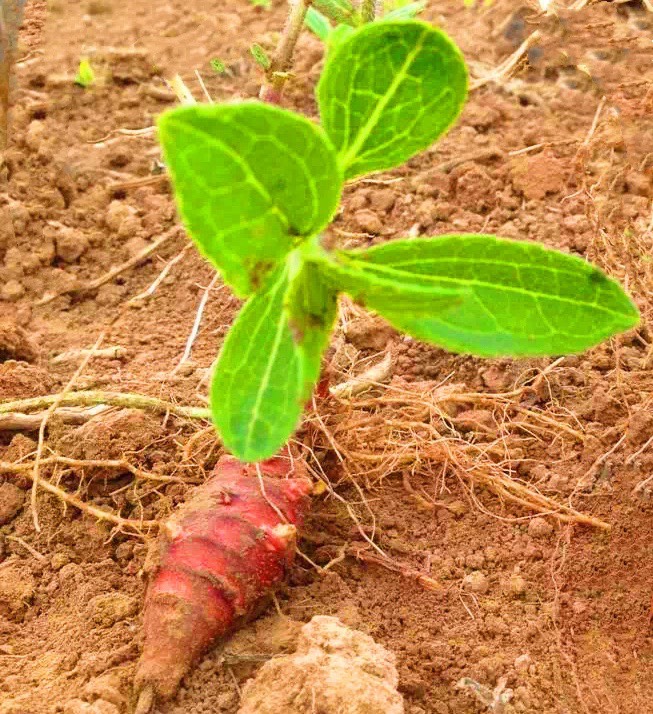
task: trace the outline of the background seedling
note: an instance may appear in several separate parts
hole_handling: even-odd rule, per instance
[[[96,76],[91,64],[87,58],[82,58],[79,64],[77,73],[75,77],[75,84],[83,88],[87,88],[93,85],[96,81]]]
[[[210,60],[210,65],[214,72],[221,74],[225,73],[227,69],[225,63],[220,59],[216,57]]]
[[[418,21],[372,23],[356,31],[330,55],[317,89],[321,126],[279,107],[250,102],[233,105],[199,105],[171,110],[159,120],[160,137],[181,214],[190,236],[238,296],[248,299],[224,342],[215,370],[211,392],[213,420],[226,446],[242,461],[256,461],[273,455],[291,435],[315,384],[335,319],[339,294],[346,293],[405,333],[453,351],[486,356],[536,356],[578,353],[638,323],[638,311],[619,286],[597,268],[580,259],[533,244],[483,235],[453,235],[395,241],[368,249],[326,250],[320,236],[337,211],[344,181],[398,166],[442,137],[457,119],[467,97],[467,71],[459,50],[443,32]]]

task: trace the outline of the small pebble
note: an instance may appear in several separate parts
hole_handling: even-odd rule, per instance
[[[541,539],[549,537],[553,531],[553,527],[544,517],[535,517],[530,522],[528,528],[528,534],[533,538]]]
[[[513,595],[517,597],[521,596],[526,592],[527,584],[524,578],[518,574],[514,574],[509,578],[508,584],[509,592]]]
[[[378,216],[374,211],[367,209],[358,210],[354,215],[354,219],[358,228],[362,231],[373,234],[379,234],[383,231],[383,226]]]
[[[70,557],[65,553],[55,553],[51,559],[51,566],[53,570],[58,571],[69,563],[70,563]]]
[[[488,591],[490,583],[486,575],[482,572],[477,570],[470,573],[463,578],[463,587],[469,591],[483,594]]]
[[[0,485],[0,525],[4,525],[12,521],[21,509],[23,505],[25,498],[23,491],[13,484],[8,482]]]
[[[531,664],[532,660],[529,654],[523,654],[515,658],[514,665],[516,670],[521,672],[525,672]]]
[[[15,279],[11,279],[4,284],[0,290],[0,299],[10,302],[16,301],[25,294],[25,289],[21,282]]]
[[[74,263],[85,253],[88,248],[88,240],[85,235],[78,231],[64,226],[59,232],[55,239],[56,247],[56,256],[67,263]]]

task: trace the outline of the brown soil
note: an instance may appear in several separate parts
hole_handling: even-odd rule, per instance
[[[593,259],[627,285],[645,314],[641,328],[585,355],[558,361],[478,361],[414,343],[349,310],[334,352],[337,378],[358,371],[387,346],[393,353],[396,375],[390,390],[412,390],[410,400],[384,401],[372,430],[344,429],[345,469],[328,449],[313,418],[300,436],[315,447],[338,494],[358,515],[360,531],[341,500],[318,496],[301,544],[305,555],[323,566],[345,548],[346,556],[322,575],[301,558],[277,600],[284,618],[272,612],[244,629],[226,648],[210,652],[163,714],[236,713],[240,689],[266,656],[292,650],[299,625],[315,615],[333,615],[368,634],[394,654],[408,714],[460,714],[487,710],[454,684],[465,676],[491,688],[506,677],[515,712],[639,714],[653,709],[653,505],[651,488],[634,489],[653,473],[653,270],[653,153],[653,16],[642,2],[599,2],[554,20],[507,1],[466,9],[461,0],[434,0],[426,15],[457,39],[477,76],[501,63],[536,28],[542,37],[513,75],[474,90],[461,122],[439,146],[383,178],[349,187],[333,236],[352,242],[379,241],[407,234],[482,231],[534,240]],[[143,128],[175,100],[162,79],[179,72],[198,95],[197,69],[215,100],[255,96],[260,79],[247,51],[253,41],[271,47],[286,3],[276,0],[269,12],[242,0],[92,1],[54,0],[46,4],[32,1],[19,63],[6,191],[0,195],[0,400],[55,393],[65,387],[81,359],[52,360],[70,350],[92,347],[105,327],[104,347],[121,347],[112,357],[90,360],[74,387],[136,392],[191,405],[203,405],[207,371],[239,303],[220,285],[212,289],[191,360],[178,366],[211,271],[177,231],[141,264],[91,291],[73,291],[140,252],[176,225],[173,201],[162,181],[136,186],[128,182],[155,177],[159,153],[152,136],[124,136],[116,130]],[[86,516],[40,490],[37,533],[25,474],[0,476],[0,714],[126,713],[138,647],[145,540]],[[79,459],[123,459],[158,478],[136,480],[125,468],[43,466],[40,474],[95,506],[132,519],[160,519],[212,465],[220,451],[209,433],[187,420],[113,409],[80,426],[52,417],[44,450]],[[482,478],[482,467],[611,524],[612,531],[560,522],[496,496],[496,480]],[[442,402],[429,417],[461,459],[454,464],[443,451],[429,450],[429,433],[393,426],[439,384],[467,397]],[[314,115],[312,89],[320,69],[321,45],[308,36],[301,43],[287,105]],[[16,462],[34,453],[36,433],[0,430],[0,462]],[[353,406],[321,406],[328,428],[375,416],[375,407],[360,401]],[[352,556],[367,547],[360,530],[375,541],[402,573]],[[101,82],[86,91],[71,84],[80,57],[93,61]],[[408,457],[388,465],[378,439],[400,445],[414,438]],[[180,256],[150,298],[126,304],[152,284],[167,262]],[[212,74],[210,59],[217,56],[229,65],[225,75]],[[432,591],[416,571],[444,586]],[[70,292],[39,305],[44,295]]]

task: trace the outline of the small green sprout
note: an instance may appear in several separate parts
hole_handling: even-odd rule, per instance
[[[260,7],[266,9],[270,9],[271,7],[271,0],[250,0],[251,5],[255,7]]]
[[[210,60],[210,65],[213,71],[218,74],[224,74],[227,70],[226,65],[220,58],[216,57]]]
[[[258,44],[253,44],[250,49],[250,52],[252,56],[257,63],[262,69],[267,71],[271,65],[271,61],[266,51]]]
[[[87,88],[96,83],[96,76],[94,71],[88,58],[82,58],[79,63],[78,70],[74,80],[77,85],[83,88]]]
[[[225,446],[242,461],[256,461],[272,456],[290,437],[314,388],[336,319],[339,296],[345,293],[404,333],[455,352],[488,357],[536,357],[580,353],[614,335],[638,324],[638,309],[616,282],[585,260],[531,243],[482,234],[458,234],[398,239],[366,249],[327,248],[321,237],[338,211],[345,181],[400,166],[444,135],[456,121],[467,98],[468,74],[461,52],[442,31],[415,20],[374,22],[356,30],[330,53],[316,91],[321,125],[293,112],[258,102],[187,106],[168,111],[158,120],[159,134],[180,213],[191,238],[235,293],[246,301],[225,340],[214,371],[211,389],[211,414]]]

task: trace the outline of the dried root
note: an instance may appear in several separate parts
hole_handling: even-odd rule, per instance
[[[518,429],[532,439],[541,440],[548,435],[559,436],[563,434],[582,440],[583,434],[564,419],[521,404],[520,399],[533,385],[501,394],[469,393],[459,385],[439,385],[432,382],[407,383],[396,378],[389,386],[375,384],[375,394],[353,394],[348,390],[349,398],[313,414],[311,420],[312,450],[333,450],[339,455],[347,478],[372,489],[391,474],[427,474],[454,475],[464,483],[472,500],[485,511],[473,490],[480,486],[494,492],[501,500],[517,504],[534,513],[550,515],[563,522],[580,523],[607,530],[610,524],[580,512],[567,503],[560,503],[515,476],[516,459],[512,459],[506,441],[511,431]],[[484,432],[485,441],[476,439],[477,435],[461,434],[456,415],[461,408],[468,411],[475,405],[483,405],[485,414],[491,410],[497,423],[490,428],[481,423],[474,427],[482,433],[484,429],[497,437],[493,440]]]

